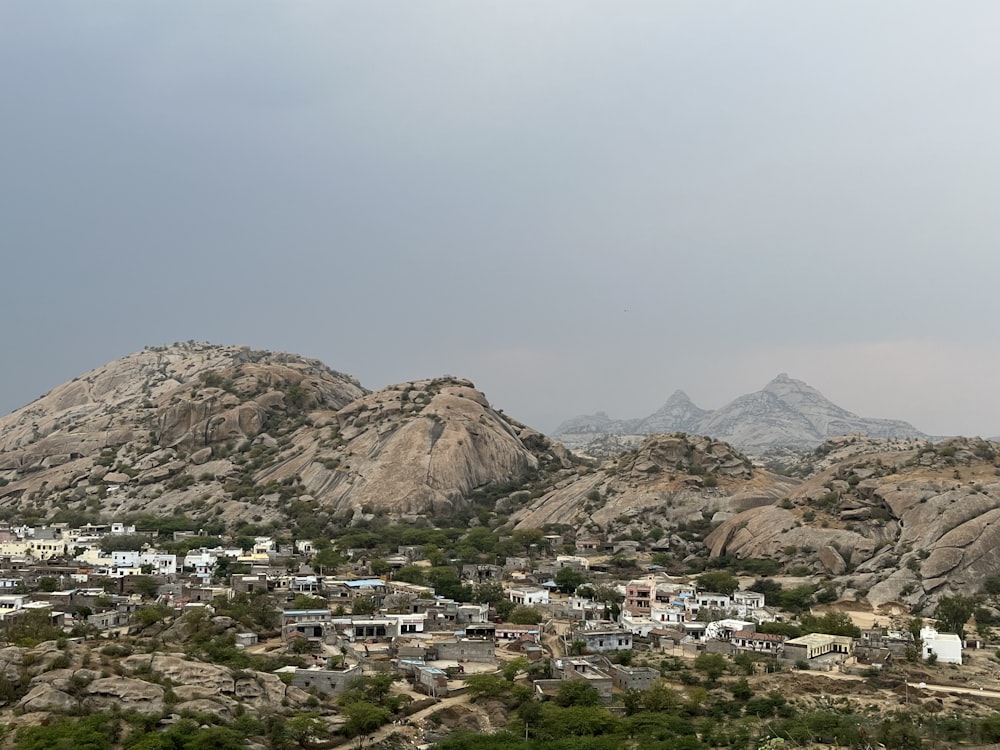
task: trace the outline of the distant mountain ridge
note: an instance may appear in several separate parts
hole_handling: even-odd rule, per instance
[[[575,417],[562,423],[552,435],[570,448],[578,449],[598,438],[609,435],[645,435],[678,432],[706,435],[725,441],[745,451],[763,451],[780,448],[812,449],[832,437],[855,433],[877,438],[913,438],[924,439],[928,437],[906,421],[861,417],[831,402],[813,387],[782,372],[759,391],[740,396],[717,410],[705,410],[695,405],[683,391],[675,391],[661,408],[647,417],[627,420],[613,419],[603,412]]]

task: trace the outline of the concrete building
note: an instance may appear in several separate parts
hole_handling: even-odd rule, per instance
[[[327,628],[332,627],[335,619],[332,611],[325,609],[317,610],[284,610],[281,614],[282,639],[287,640],[295,634],[312,639],[321,639],[325,637]]]
[[[847,636],[840,636],[818,633],[812,633],[792,639],[786,640],[784,644],[784,658],[791,660],[809,660],[831,654],[841,654],[849,657],[853,652],[853,639]]]
[[[549,591],[543,588],[531,587],[516,587],[510,589],[508,593],[510,601],[516,604],[528,606],[545,605],[549,603]]]
[[[941,633],[929,626],[921,629],[920,634],[922,642],[922,655],[925,660],[932,654],[936,655],[937,662],[962,665],[962,644],[958,635],[953,633]]]
[[[498,623],[494,629],[494,636],[497,641],[523,641],[528,640],[536,642],[540,639],[540,628],[536,625],[518,625],[503,623]]]
[[[574,679],[584,680],[595,689],[603,701],[607,703],[611,702],[613,691],[613,683],[611,675],[606,672],[587,659],[581,658],[568,658],[553,661],[552,669],[559,681]],[[545,692],[547,693],[553,688],[550,684]]]
[[[765,598],[764,594],[752,591],[736,591],[732,597],[732,601],[734,613],[736,617],[747,619],[759,619],[756,614],[765,607]]]
[[[752,630],[740,630],[732,634],[730,641],[738,650],[747,651],[772,655],[777,655],[783,652],[783,647],[786,637],[778,634],[757,633]]]
[[[492,664],[496,662],[494,641],[476,638],[454,638],[434,642],[431,648],[433,655],[437,660],[462,662],[480,662]]]
[[[612,664],[611,669],[612,682],[614,687],[623,691],[631,690],[646,691],[661,677],[659,670],[649,667],[634,667],[617,664]]]
[[[572,641],[582,643],[585,650],[594,653],[625,650],[630,650],[633,644],[632,633],[620,628],[615,627],[587,630],[574,630],[572,634]]]
[[[354,666],[341,670],[331,670],[316,666],[307,668],[285,667],[277,670],[279,674],[283,672],[290,672],[292,676],[291,684],[295,687],[320,694],[335,695],[342,692],[355,680],[362,676],[361,668]]]

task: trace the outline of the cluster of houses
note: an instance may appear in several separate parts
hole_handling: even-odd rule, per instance
[[[359,671],[398,671],[430,694],[440,696],[455,688],[466,673],[495,670],[504,655],[520,655],[537,664],[551,657],[548,678],[534,682],[540,696],[554,691],[563,679],[585,679],[607,698],[614,689],[645,689],[659,674],[657,670],[614,663],[613,654],[639,647],[692,655],[704,651],[733,655],[743,652],[767,655],[781,662],[828,669],[853,657],[866,664],[879,665],[915,647],[911,634],[867,630],[860,639],[819,633],[793,638],[758,631],[758,624],[780,619],[780,613],[767,607],[763,594],[746,590],[728,594],[698,590],[695,584],[654,572],[626,582],[610,582],[622,601],[616,606],[578,593],[558,596],[555,580],[563,567],[590,574],[591,539],[577,541],[577,555],[558,555],[538,563],[526,557],[509,558],[503,563],[461,565],[461,578],[468,583],[498,582],[511,604],[538,609],[542,621],[536,626],[500,622],[489,605],[441,598],[429,587],[369,574],[368,550],[346,550],[354,573],[346,577],[317,574],[307,563],[314,551],[309,541],[281,546],[269,537],[257,537],[249,548],[195,548],[180,557],[150,548],[103,551],[106,536],[137,536],[134,526],[111,524],[73,529],[62,526],[0,528],[0,621],[32,611],[45,611],[53,624],[67,627],[83,623],[102,632],[126,626],[142,600],[133,594],[140,580],[153,581],[158,600],[178,608],[209,607],[217,597],[260,591],[284,594],[286,604],[302,593],[311,596],[308,609],[282,608],[277,632],[286,644],[315,654],[316,664],[307,669],[290,668],[292,684],[326,693],[342,691]],[[962,646],[957,637],[927,628],[920,634],[924,657],[933,655],[942,663],[961,663]],[[403,547],[386,559],[391,571],[422,562],[419,547]],[[543,645],[543,633],[556,637],[561,654]],[[241,646],[253,646],[258,636],[247,632],[236,639]],[[44,577],[56,585],[38,586]]]

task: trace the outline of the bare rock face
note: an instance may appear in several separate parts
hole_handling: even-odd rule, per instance
[[[202,714],[214,716],[224,722],[232,721],[233,715],[231,708],[216,700],[204,699],[195,699],[177,704],[173,710],[182,715],[187,713],[196,714]]]
[[[162,714],[164,707],[164,689],[159,685],[125,677],[109,677],[95,680],[85,687],[85,695],[81,702],[84,708],[89,711],[103,711],[117,708],[124,712],[132,710],[144,715],[157,716]]]
[[[79,703],[74,697],[50,684],[43,683],[35,686],[18,702],[17,707],[26,713],[43,712],[66,714],[79,710]]]
[[[99,508],[107,516],[141,512],[158,514],[199,506],[206,522],[226,522],[258,515],[259,520],[279,521],[293,498],[303,497],[328,512],[448,513],[477,487],[514,480],[537,467],[540,460],[569,464],[574,460],[560,445],[502,415],[467,381],[449,377],[406,383],[369,394],[355,379],[299,356],[192,343],[146,349],[97,369],[59,387],[0,422],[0,508],[16,509],[27,499],[61,509]]]
[[[185,686],[189,689],[199,691],[201,695],[212,695],[218,693],[234,693],[234,679],[230,670],[224,667],[191,660],[183,654],[137,654],[123,659],[121,663],[122,670],[130,675],[151,672],[171,681],[171,683]]]
[[[22,677],[22,671],[24,664],[24,654],[29,650],[23,647],[9,646],[4,648],[0,648],[0,678],[7,680],[11,684],[18,687],[21,683]]]
[[[713,554],[786,559],[821,571],[864,581],[868,601],[875,606],[898,600],[917,606],[932,604],[943,594],[976,592],[985,577],[1000,567],[1000,445],[979,439],[956,438],[937,444],[866,441],[852,454],[832,463],[798,487],[782,504],[749,510],[727,519],[705,539]]]
[[[319,441],[302,432],[296,437],[291,457],[274,465],[259,476],[258,481],[279,483],[300,476],[306,493],[332,509],[371,512],[382,509],[398,513],[446,513],[478,486],[516,479],[538,465],[537,453],[527,446],[532,439],[541,441],[549,449],[549,440],[500,415],[470,382],[449,377],[402,384],[362,397],[337,412]]]
[[[843,575],[847,569],[847,564],[838,550],[834,546],[826,545],[820,549],[818,555],[820,563],[833,575]]]

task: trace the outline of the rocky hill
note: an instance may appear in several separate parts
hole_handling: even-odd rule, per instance
[[[934,445],[925,441],[882,441],[859,438],[842,438],[824,445],[815,455],[816,471],[777,504],[747,510],[727,519],[705,539],[713,555],[772,558],[836,577],[848,595],[863,595],[875,606],[896,600],[918,609],[945,594],[973,594],[1000,565],[1000,444],[978,439],[955,438]]]
[[[232,347],[190,343],[145,349],[80,376],[0,420],[0,514],[8,518],[109,517],[132,513],[184,513],[213,523],[280,520],[294,503],[300,514],[339,516],[376,513],[436,515],[460,508],[475,489],[493,483],[511,482],[542,467],[557,469],[570,463],[567,452],[540,434],[499,414],[469,381],[449,377],[405,383],[370,393],[353,378],[304,357]]]
[[[600,467],[580,470],[517,512],[513,517],[519,528],[541,527],[550,524],[573,527],[577,534],[600,533],[622,538],[670,535],[677,528],[717,522],[749,508],[772,505],[792,491],[799,481],[754,467],[747,458],[724,442],[678,433],[647,438],[639,447]],[[673,545],[686,546],[676,537]]]
[[[585,447],[604,436],[649,435],[676,431],[710,436],[727,442],[741,450],[757,453],[785,447],[810,450],[829,438],[852,433],[881,438],[927,438],[920,431],[904,421],[860,417],[834,404],[809,385],[781,374],[759,391],[741,396],[717,410],[704,410],[694,405],[683,391],[676,391],[661,409],[642,419],[616,420],[603,413],[573,418],[560,425],[553,435],[570,448],[587,452]]]

